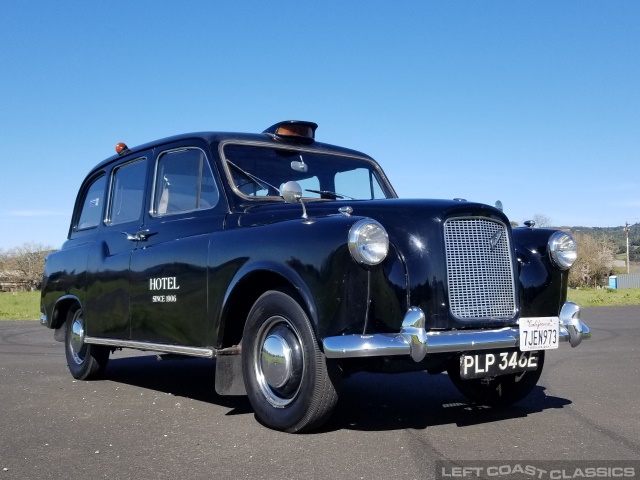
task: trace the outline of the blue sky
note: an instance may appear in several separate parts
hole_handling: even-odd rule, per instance
[[[19,1],[5,0],[0,7],[0,250],[31,241],[59,247],[65,239],[78,186],[92,166],[112,154],[114,145],[122,140],[131,146],[173,134],[204,130],[258,132],[282,119],[302,119],[318,122],[317,140],[365,151],[379,161],[402,198],[463,198],[492,204],[500,198],[510,219],[521,223],[539,213],[551,218],[553,225],[612,226],[640,222],[640,2],[633,0],[526,0],[466,0],[292,2],[198,1],[164,2]]]

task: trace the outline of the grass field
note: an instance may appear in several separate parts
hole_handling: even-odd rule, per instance
[[[628,289],[617,289],[615,290],[606,288],[604,289],[589,289],[569,290],[568,295],[568,300],[576,303],[582,307],[599,306],[612,306],[635,305],[640,305],[640,288]]]
[[[640,289],[621,289],[617,290],[605,289],[585,289],[575,290],[571,289],[568,294],[568,299],[576,303],[582,307],[603,306],[640,305]],[[40,318],[39,301],[40,303],[40,292],[23,292],[14,294],[12,293],[0,292],[0,320],[35,320]]]
[[[39,319],[41,314],[39,309],[40,299],[40,292],[23,292],[15,293],[0,292],[0,320],[23,320],[27,319],[32,320]]]

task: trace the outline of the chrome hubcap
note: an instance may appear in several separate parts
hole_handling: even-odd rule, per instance
[[[81,319],[75,319],[72,326],[71,341],[71,345],[72,349],[75,353],[79,353],[81,351],[84,344],[84,329],[83,324]]]
[[[274,388],[279,388],[284,386],[290,378],[291,374],[291,349],[286,340],[277,334],[271,334],[266,339],[262,347],[261,360],[262,371],[266,382]]]
[[[270,318],[263,324],[258,333],[258,340],[256,344],[256,361],[254,366],[259,387],[266,400],[274,407],[283,408],[290,404],[296,397],[299,391],[304,371],[304,357],[299,336],[293,325],[286,318],[279,316],[275,316]]]
[[[72,321],[69,341],[69,345],[74,361],[80,365],[84,360],[84,351],[85,347],[84,338],[85,338],[84,323],[81,310],[78,310],[74,316]]]

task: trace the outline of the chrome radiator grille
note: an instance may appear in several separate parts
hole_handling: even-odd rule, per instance
[[[453,219],[445,221],[444,228],[449,302],[451,312],[456,318],[464,320],[477,319],[510,319],[516,314],[515,289],[508,231],[505,225],[493,220],[478,217]]]

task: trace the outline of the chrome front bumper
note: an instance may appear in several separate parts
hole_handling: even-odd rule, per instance
[[[519,346],[519,327],[511,327],[489,330],[471,330],[427,331],[425,327],[425,316],[422,310],[416,307],[411,307],[405,316],[400,332],[395,334],[345,335],[325,338],[323,342],[326,358],[343,358],[400,355],[410,355],[414,361],[420,362],[427,354],[510,348]],[[591,334],[589,328],[580,321],[580,307],[573,302],[565,302],[559,316],[560,322],[559,341],[569,342],[572,347],[578,346],[582,340],[590,338]]]

